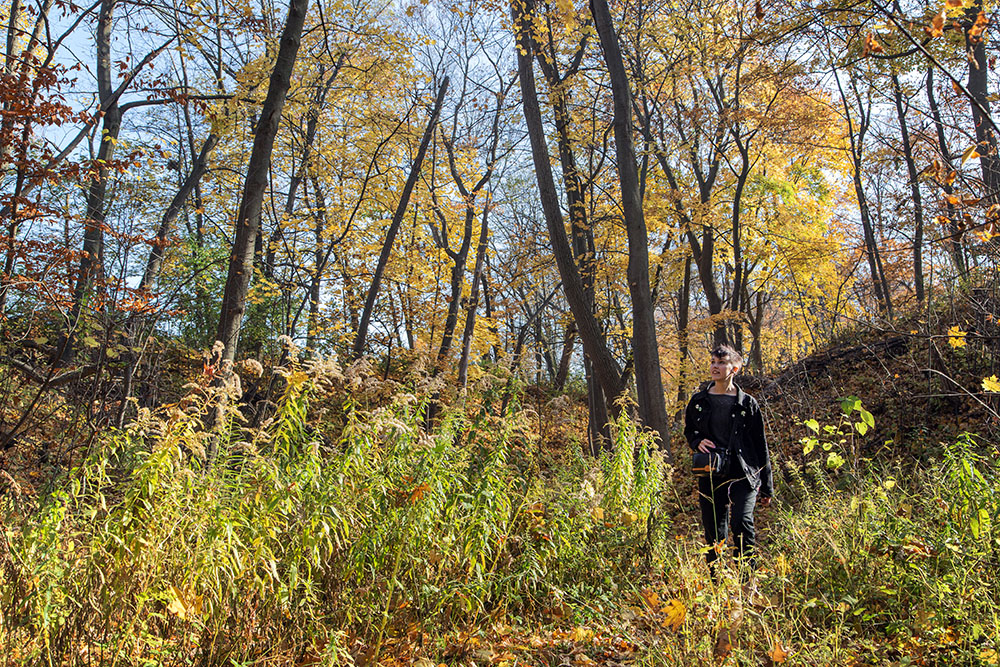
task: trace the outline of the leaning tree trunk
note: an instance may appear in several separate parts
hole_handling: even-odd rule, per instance
[[[260,230],[263,197],[267,187],[271,155],[300,43],[309,0],[290,0],[289,10],[281,37],[276,63],[270,79],[268,90],[255,131],[255,137],[236,222],[236,235],[232,250],[216,339],[224,344],[223,360],[231,361],[235,359],[241,326],[246,307],[246,298],[253,269],[254,251]]]
[[[659,352],[649,274],[648,235],[639,190],[639,178],[632,137],[631,92],[617,37],[614,30],[607,0],[591,0],[591,8],[610,75],[614,106],[614,129],[619,178],[628,240],[629,256],[627,271],[633,310],[632,336],[639,414],[645,425],[658,433],[664,446],[668,443],[667,419],[660,368]]]
[[[164,251],[171,230],[184,204],[208,169],[208,156],[219,141],[218,135],[211,133],[204,143],[200,152],[195,161],[189,174],[180,187],[162,217],[139,288],[143,290],[151,290],[160,273],[164,256]]]
[[[941,158],[946,170],[946,177],[942,185],[945,195],[945,203],[947,212],[949,236],[947,241],[950,256],[959,276],[963,281],[967,274],[968,268],[964,249],[961,238],[961,232],[958,221],[958,214],[950,196],[954,194],[954,188],[947,178],[951,171],[951,156],[940,111],[936,101],[934,90],[933,67],[929,67],[927,71],[926,90],[928,101],[928,105],[935,128]]]
[[[450,80],[446,76],[442,82],[430,117],[396,209],[388,229],[368,292],[352,348],[354,358],[361,357],[365,348],[368,329],[381,282],[395,238],[401,225],[409,199],[419,177],[425,155],[433,134],[443,103],[444,98]]]
[[[899,122],[904,159],[906,163],[914,211],[913,266],[915,293],[918,304],[922,307],[924,298],[924,281],[922,261],[923,227],[923,211],[918,178],[918,172],[914,158],[903,104],[902,93],[898,77],[894,72],[891,77],[893,94]]]

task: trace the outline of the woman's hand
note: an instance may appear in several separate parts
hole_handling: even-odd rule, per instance
[[[699,452],[706,453],[715,448],[715,444],[710,440],[706,439],[702,439],[699,443],[697,448]]]

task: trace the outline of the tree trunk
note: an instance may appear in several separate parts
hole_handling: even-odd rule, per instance
[[[575,345],[576,341],[576,329],[575,324],[571,322],[566,327],[561,355],[554,381],[554,389],[559,392],[563,391],[568,378],[570,363]]]
[[[322,277],[327,261],[328,255],[323,248],[323,242],[326,226],[326,207],[325,198],[319,186],[318,179],[313,175],[313,196],[315,200],[314,225],[314,265],[309,287],[309,307],[307,319],[307,335],[306,350],[311,351],[316,350],[320,307]]]
[[[264,194],[267,188],[271,154],[299,48],[309,0],[290,0],[289,8],[268,90],[255,131],[255,137],[236,222],[236,233],[231,256],[216,338],[224,344],[223,360],[234,361],[236,354],[240,330],[246,306],[246,298],[253,269],[254,251],[260,230],[261,213]]]
[[[948,225],[949,235],[948,244],[949,254],[960,278],[964,280],[968,270],[964,249],[962,244],[957,211],[948,196],[953,195],[954,190],[953,186],[948,180],[948,175],[951,171],[951,157],[940,112],[934,94],[933,67],[929,67],[927,73],[926,88],[929,108],[935,127],[939,149],[946,172],[942,187],[946,195],[945,202],[948,215]]]
[[[529,136],[541,203],[554,256],[568,302],[578,328],[585,352],[599,381],[609,408],[614,409],[613,402],[624,390],[619,367],[607,346],[600,326],[591,310],[583,283],[569,244],[555,187],[537,94],[532,59],[533,41],[530,35],[530,23],[534,10],[534,0],[515,0],[511,5],[512,19],[515,27],[517,43],[518,73],[522,94],[522,103]]]
[[[915,230],[913,240],[913,269],[915,293],[919,308],[923,306],[924,296],[924,281],[922,263],[923,224],[923,211],[918,179],[918,172],[914,159],[911,146],[908,126],[906,121],[901,88],[897,75],[893,72],[891,78],[894,99],[899,122],[904,159],[906,163],[913,206]]]
[[[639,189],[639,178],[632,137],[632,103],[628,79],[607,1],[603,0],[591,0],[591,8],[609,72],[614,103],[614,129],[619,178],[628,240],[629,258],[627,271],[633,311],[632,336],[639,414],[645,425],[658,433],[665,449],[669,441],[655,321],[654,305],[651,296],[649,270],[648,237]]]
[[[466,318],[462,338],[462,350],[458,370],[458,386],[463,389],[467,382],[469,360],[479,298],[480,285],[482,278],[488,241],[488,215],[490,206],[488,202],[483,210],[472,281]]]
[[[891,318],[891,303],[889,297],[887,282],[882,271],[881,260],[872,222],[868,202],[861,177],[865,134],[869,128],[871,109],[865,110],[861,97],[855,86],[853,75],[849,74],[858,105],[859,120],[856,126],[851,111],[851,104],[843,89],[840,79],[840,74],[834,69],[834,75],[841,97],[848,128],[849,147],[852,164],[852,180],[857,199],[864,238],[866,254],[874,293],[879,310]]]
[[[193,164],[191,171],[170,203],[161,220],[143,276],[139,286],[139,290],[151,290],[159,275],[162,265],[164,253],[172,227],[178,216],[185,202],[207,171],[207,162],[209,154],[217,144],[219,139],[218,135],[211,133],[204,143],[200,152]]]
[[[978,16],[984,11],[983,0],[975,0],[966,10],[963,25],[966,49],[969,62],[969,77],[966,87],[972,99],[972,113],[983,182],[985,200],[993,203],[1000,199],[1000,156],[998,156],[996,130],[990,115],[990,102],[988,90],[989,73],[990,69],[986,51],[986,33],[984,25],[976,35],[973,30]]]
[[[95,281],[103,277],[105,200],[110,165],[120,130],[122,114],[112,87],[111,37],[114,10],[117,0],[102,0],[95,37],[97,54],[96,65],[99,98],[104,111],[100,144],[96,161],[97,173],[88,188],[86,215],[82,253],[73,300],[64,339],[61,344],[63,362],[71,361],[74,351],[74,334],[84,310],[85,302],[90,295]]]
[[[679,356],[678,391],[678,403],[686,403],[688,388],[687,384],[688,378],[689,337],[690,301],[691,273],[691,256],[685,257],[682,287],[678,290],[678,318],[677,325]]]
[[[353,358],[360,358],[364,352],[369,325],[382,279],[396,235],[402,222],[409,199],[419,177],[423,161],[441,110],[449,80],[446,76],[442,82],[430,117],[396,209],[386,235],[367,296],[352,349]]]

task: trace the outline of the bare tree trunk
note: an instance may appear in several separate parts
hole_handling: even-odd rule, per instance
[[[313,196],[315,201],[314,224],[314,265],[309,287],[309,307],[307,319],[307,336],[306,349],[311,352],[316,349],[320,307],[322,276],[326,266],[328,254],[323,250],[323,240],[326,228],[326,207],[325,198],[318,182],[318,178],[313,175]]]
[[[834,75],[841,97],[848,128],[849,145],[852,162],[853,183],[857,199],[864,237],[866,253],[873,288],[879,310],[891,318],[891,304],[888,292],[888,285],[882,270],[880,254],[872,223],[868,202],[861,176],[865,136],[870,125],[871,111],[870,107],[866,110],[851,73],[851,85],[858,103],[859,118],[855,125],[850,103],[842,86],[839,73],[835,70]]]
[[[685,259],[682,285],[678,292],[678,318],[677,325],[679,356],[678,393],[678,403],[686,402],[688,389],[687,384],[689,368],[688,364],[689,348],[690,293],[691,281],[691,259],[688,255]]]
[[[96,162],[97,172],[88,189],[85,228],[82,252],[72,306],[67,323],[67,328],[61,345],[63,362],[71,361],[74,351],[74,334],[95,281],[103,277],[105,201],[111,162],[120,130],[122,114],[112,87],[111,37],[114,11],[117,0],[102,0],[95,37],[97,54],[96,67],[99,98],[104,111],[100,144]]]
[[[570,363],[575,345],[576,341],[576,330],[575,323],[570,322],[566,327],[564,339],[560,359],[554,381],[554,386],[555,390],[560,392],[564,390],[566,382],[568,378]]]
[[[394,240],[402,221],[411,194],[421,171],[422,163],[433,134],[443,103],[444,97],[448,87],[449,80],[446,76],[442,82],[434,106],[398,204],[387,232],[366,299],[351,352],[355,358],[361,357],[365,348],[368,330],[375,303]]]
[[[633,312],[632,325],[632,336],[639,414],[645,425],[658,433],[665,448],[669,441],[655,322],[655,311],[651,296],[649,270],[648,237],[639,189],[639,178],[632,137],[632,102],[628,79],[607,1],[603,0],[591,0],[591,8],[609,72],[614,103],[614,129],[619,178],[628,240],[629,258],[627,271]]]
[[[253,269],[254,251],[259,233],[263,198],[267,188],[270,158],[299,48],[309,0],[290,0],[289,8],[268,90],[256,128],[253,146],[236,222],[236,230],[216,338],[224,344],[223,360],[234,361],[236,354],[242,321],[246,306],[246,298]]]
[[[175,195],[162,217],[139,288],[143,290],[151,290],[159,275],[162,265],[164,253],[172,227],[178,216],[185,202],[207,171],[209,153],[214,149],[219,139],[218,135],[211,133],[205,141],[199,154],[193,163],[191,171]]]
[[[488,202],[482,213],[480,231],[473,274],[473,278],[468,301],[468,308],[462,338],[462,349],[458,369],[458,386],[464,388],[467,382],[471,345],[474,330],[479,298],[480,285],[482,278],[488,241],[488,215],[490,206]]]
[[[924,295],[924,281],[922,263],[923,224],[923,211],[918,179],[918,171],[914,160],[905,113],[901,88],[897,75],[893,72],[891,76],[892,89],[899,122],[904,159],[906,163],[914,212],[913,267],[915,294],[919,306],[923,307]]]

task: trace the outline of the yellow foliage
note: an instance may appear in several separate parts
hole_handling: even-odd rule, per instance
[[[966,340],[967,332],[961,330],[959,326],[956,325],[949,328],[948,333],[948,342],[951,347],[956,348],[961,348],[966,346]]]

